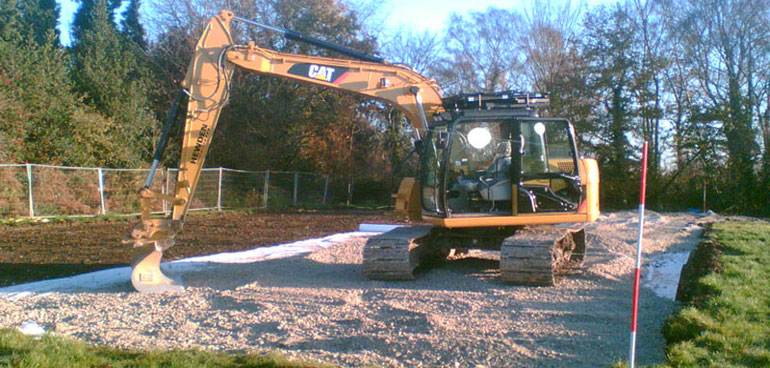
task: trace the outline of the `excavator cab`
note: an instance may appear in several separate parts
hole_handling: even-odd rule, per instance
[[[434,118],[417,146],[421,159],[418,194],[423,222],[433,225],[399,229],[371,238],[364,247],[363,269],[368,278],[382,280],[406,280],[414,278],[413,272],[419,265],[465,253],[469,249],[499,250],[500,279],[505,283],[524,285],[553,285],[562,272],[581,263],[585,254],[585,233],[581,224],[572,229],[542,227],[535,229],[531,225],[560,224],[577,224],[594,221],[598,216],[598,169],[594,160],[578,157],[573,126],[565,119],[540,118],[534,109],[549,104],[548,95],[508,92],[464,95],[441,100],[445,111]]]
[[[445,119],[435,122],[420,145],[421,153],[421,194],[423,214],[430,218],[494,217],[541,213],[576,213],[585,196],[578,169],[578,159],[573,128],[567,120],[539,118],[533,108],[547,103],[547,95],[516,94],[507,92],[490,95],[470,95],[450,98]]]

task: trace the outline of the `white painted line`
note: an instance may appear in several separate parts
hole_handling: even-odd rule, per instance
[[[404,225],[380,224],[369,224],[363,223],[359,225],[359,231],[364,232],[384,233],[385,232],[390,231],[396,228],[403,227]]]
[[[371,232],[348,232],[335,234],[320,238],[309,239],[275,246],[261,247],[239,252],[229,252],[197,257],[193,257],[164,263],[161,266],[164,272],[168,271],[176,276],[217,263],[251,263],[265,260],[289,257],[328,247],[332,245],[346,241],[353,237],[361,237],[375,235]],[[12,300],[30,296],[34,293],[39,293],[88,289],[93,290],[102,289],[117,284],[130,282],[131,272],[131,267],[126,266],[117,268],[102,270],[74,276],[34,282],[0,288],[0,296]]]
[[[655,295],[671,300],[675,300],[676,293],[683,265],[687,262],[690,252],[663,253],[650,259],[645,267],[646,273],[644,286],[652,290]]]

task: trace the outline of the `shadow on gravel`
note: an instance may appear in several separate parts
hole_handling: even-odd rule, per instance
[[[84,264],[62,263],[0,263],[0,287],[8,286],[28,282],[31,280],[37,281],[71,276],[101,270],[125,266],[125,264]]]
[[[427,268],[418,268],[415,272],[415,281],[382,281],[370,280],[364,276],[360,264],[332,263],[323,263],[308,259],[306,254],[287,258],[261,261],[253,264],[199,264],[190,266],[200,269],[184,273],[183,281],[187,287],[202,287],[220,290],[231,290],[251,284],[262,287],[300,288],[369,289],[373,288],[463,291],[474,290],[478,291],[497,288],[509,288],[499,280],[498,261],[489,259],[469,258],[444,262]]]

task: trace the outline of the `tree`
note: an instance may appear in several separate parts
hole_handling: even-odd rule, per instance
[[[117,143],[124,145],[130,160],[125,165],[134,165],[151,155],[153,138],[157,128],[157,122],[149,109],[150,104],[148,99],[151,83],[148,73],[148,69],[136,48],[129,44],[117,32],[108,2],[104,0],[98,0],[93,5],[90,14],[84,15],[82,7],[78,14],[90,28],[80,28],[81,31],[73,48],[74,56],[73,78],[78,91],[86,96],[84,101],[105,116],[113,120],[115,124],[113,130],[109,132]]]
[[[628,7],[629,17],[635,31],[633,43],[639,58],[635,60],[633,85],[632,89],[636,108],[635,114],[641,124],[640,135],[643,140],[650,142],[649,159],[650,182],[655,183],[660,175],[661,151],[661,120],[663,116],[663,108],[662,104],[663,94],[663,71],[668,61],[664,54],[663,44],[665,40],[664,20],[660,15],[659,2],[651,0],[634,0]]]
[[[387,59],[394,63],[407,65],[419,73],[429,77],[433,76],[437,73],[437,69],[442,57],[443,47],[442,39],[436,34],[428,30],[419,32],[409,28],[400,28],[383,46],[383,52]]]
[[[56,27],[59,14],[59,5],[53,0],[41,0],[37,1],[21,1],[24,21],[26,26],[36,42],[39,44],[49,41],[49,37],[53,37],[53,42],[58,42],[59,33]]]
[[[767,65],[770,61],[767,38],[770,19],[770,6],[767,2],[746,0],[722,1],[711,0],[707,1],[683,1],[671,6],[670,16],[675,20],[679,36],[684,44],[685,60],[692,68],[699,87],[694,97],[724,134],[727,159],[728,180],[724,184],[726,189],[734,195],[733,210],[755,207],[757,203],[756,193],[762,192],[757,186],[754,166],[759,148],[754,129],[754,123],[762,120],[757,112],[767,108],[767,102],[756,99],[767,86]]]
[[[676,169],[680,170],[684,169],[689,157],[695,153],[695,127],[692,113],[697,110],[693,96],[697,86],[693,71],[682,55],[684,54],[684,46],[677,32],[669,28],[666,32],[668,41],[666,51],[670,56],[668,66],[663,69],[663,88],[667,92],[668,100],[664,107],[667,115],[673,126],[672,132]]]
[[[448,93],[469,93],[481,91],[490,92],[511,89],[521,89],[523,85],[522,73],[523,55],[517,47],[518,30],[523,28],[521,15],[513,11],[491,7],[484,12],[470,12],[468,19],[454,12],[450,17],[446,38],[446,44],[448,56],[437,79]]]
[[[585,25],[587,36],[583,44],[584,56],[588,62],[590,76],[589,83],[595,94],[597,101],[593,111],[595,132],[591,139],[592,144],[603,171],[603,186],[601,193],[612,194],[603,196],[602,203],[610,206],[625,207],[630,203],[631,190],[626,179],[631,173],[631,153],[628,135],[631,130],[633,63],[640,57],[634,51],[632,37],[634,30],[626,10],[617,5],[614,9],[602,7],[587,15]]]
[[[596,130],[591,119],[591,111],[593,107],[593,91],[588,88],[589,73],[586,61],[581,54],[579,32],[579,25],[581,14],[581,6],[573,7],[569,1],[560,6],[535,0],[525,12],[525,30],[518,39],[519,46],[525,55],[524,70],[528,84],[536,92],[546,92],[550,94],[550,104],[544,113],[551,116],[567,117],[576,126],[579,137],[588,137]],[[588,138],[586,142],[581,147],[588,146]]]
[[[50,39],[42,44],[33,42],[23,45],[0,40],[0,133],[3,143],[0,149],[0,157],[8,161],[89,166],[100,165],[121,165],[127,162],[125,148],[108,134],[113,127],[113,122],[85,105],[77,94],[73,93],[74,86],[70,76],[69,54],[57,43]]]
[[[147,48],[147,44],[145,38],[145,31],[139,20],[139,10],[141,2],[140,0],[129,0],[128,5],[123,14],[123,19],[121,22],[121,34],[130,42],[131,42],[143,50]]]
[[[22,43],[23,28],[22,15],[21,9],[18,6],[16,0],[0,0],[0,40],[7,42]]]
[[[569,1],[559,6],[537,0],[532,3],[525,13],[525,19],[526,31],[519,38],[518,42],[525,56],[524,70],[527,76],[529,84],[539,91],[551,91],[559,77],[566,72],[574,61],[571,50],[576,46],[580,8],[573,7]]]
[[[24,124],[25,118],[23,105],[13,96],[11,92],[4,89],[0,89],[0,162],[23,162],[22,155],[24,140]]]
[[[93,29],[93,13],[99,2],[106,1],[107,9],[105,13],[110,22],[114,22],[115,11],[121,4],[123,0],[80,0],[80,4],[75,14],[72,29],[71,35],[74,42],[77,42],[86,31]]]

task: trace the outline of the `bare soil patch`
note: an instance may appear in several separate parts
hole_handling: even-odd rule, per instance
[[[91,271],[130,264],[132,260],[132,247],[120,242],[136,222],[136,218],[121,219],[57,220],[46,223],[23,223],[12,225],[0,225],[0,287],[43,279],[68,276]],[[193,256],[248,249],[264,245],[278,244],[336,233],[357,230],[359,222],[390,222],[393,216],[383,211],[366,210],[348,211],[301,211],[285,212],[229,211],[218,213],[190,213],[182,232],[177,238],[177,245],[164,254],[164,260],[171,260]]]
[[[561,283],[553,287],[521,287],[504,285],[499,281],[498,262],[493,252],[473,252],[467,257],[422,271],[414,282],[387,282],[366,280],[361,271],[363,236],[305,255],[246,264],[215,264],[184,275],[187,291],[180,294],[145,295],[127,291],[125,286],[94,293],[60,292],[0,299],[0,327],[15,326],[30,318],[52,331],[98,344],[136,348],[197,348],[228,351],[279,351],[294,357],[316,359],[340,366],[445,367],[593,367],[610,365],[627,354],[636,233],[635,211],[604,214],[598,222],[587,226],[588,245],[585,265],[564,275]],[[649,212],[645,226],[645,257],[694,248],[699,239],[703,219],[691,214],[658,214]],[[665,354],[661,326],[676,304],[643,288],[641,295],[637,355],[640,365],[661,362]]]

